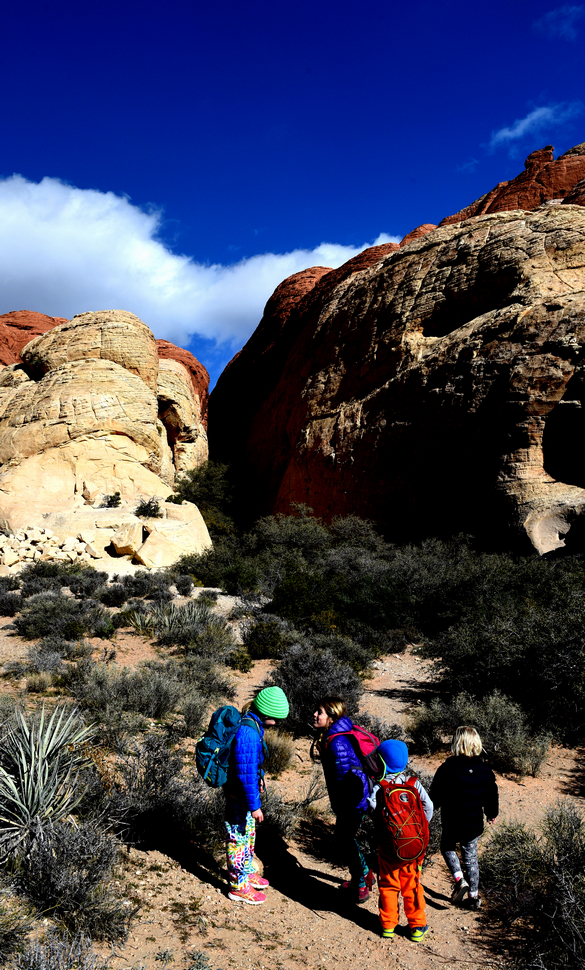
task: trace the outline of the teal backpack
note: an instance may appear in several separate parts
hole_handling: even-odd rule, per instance
[[[208,729],[196,745],[196,765],[198,772],[210,787],[219,788],[227,783],[229,762],[234,739],[242,722],[252,725],[260,732],[254,719],[243,716],[234,706],[226,705],[218,709],[212,714]]]

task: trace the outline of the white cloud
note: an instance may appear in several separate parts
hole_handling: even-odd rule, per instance
[[[188,257],[173,254],[157,237],[162,215],[157,211],[145,211],[113,193],[75,188],[56,179],[44,178],[39,184],[15,175],[0,181],[0,313],[18,309],[29,309],[67,318],[87,310],[122,308],[137,314],[159,336],[185,346],[193,334],[239,347],[248,337],[261,318],[263,306],[275,287],[287,276],[313,265],[338,266],[370,245],[399,240],[383,233],[374,242],[355,247],[324,243],[312,250],[297,250],[283,254],[265,253],[230,265],[198,263]]]
[[[548,35],[572,41],[577,38],[577,31],[575,27],[576,21],[581,18],[584,12],[583,6],[571,6],[568,5],[555,9],[547,13],[533,23],[533,27],[539,31]]]
[[[577,101],[573,102],[566,102],[539,107],[534,109],[523,118],[515,120],[512,125],[500,129],[492,133],[488,148],[493,149],[500,145],[517,141],[529,135],[536,135],[563,124],[582,113],[584,107],[582,102]]]

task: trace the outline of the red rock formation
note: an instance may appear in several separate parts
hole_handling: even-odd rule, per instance
[[[234,356],[222,373],[210,398],[209,422],[213,429],[210,442],[210,457],[237,467],[245,458],[246,441],[255,415],[277,384],[288,356],[294,347],[304,323],[305,315],[314,312],[334,289],[344,281],[378,263],[399,248],[395,242],[368,248],[336,270],[325,267],[313,267],[293,275],[278,286],[266,304],[262,320],[242,350]],[[242,515],[246,515],[248,502],[245,486],[239,489],[235,499],[242,499]],[[256,499],[253,504],[253,514],[258,507]]]
[[[571,149],[556,160],[553,159],[553,146],[549,145],[530,154],[525,163],[525,170],[512,180],[500,183],[488,193],[458,212],[442,220],[441,226],[456,223],[477,215],[518,209],[533,210],[543,203],[555,199],[564,199],[579,181],[585,178],[585,142]]]
[[[267,308],[260,333],[254,334],[254,358],[247,345],[220,379],[210,399],[213,456],[233,464],[251,516],[269,512],[290,512],[291,503],[304,502],[325,518],[352,513],[371,519],[397,541],[467,531],[495,542],[530,541],[541,552],[559,547],[581,513],[585,523],[585,462],[575,444],[585,432],[581,414],[585,399],[585,308],[584,298],[585,217],[577,206],[545,206],[530,215],[505,212],[476,217],[465,223],[436,229],[396,251],[363,254],[337,270],[324,274],[274,327],[275,341]]]
[[[54,318],[38,312],[21,310],[22,311],[13,311],[0,316],[0,365],[6,365],[20,362],[20,352],[25,345],[34,338],[43,334],[60,324],[68,322],[65,318]]]
[[[411,242],[423,236],[437,228],[436,224],[422,224],[413,230],[403,238],[398,247],[402,248]]]
[[[195,395],[199,398],[201,410],[201,420],[204,426],[207,427],[207,420],[209,389],[209,375],[205,367],[189,351],[177,346],[166,340],[160,339],[156,341],[159,358],[175,360],[185,366],[190,375]]]

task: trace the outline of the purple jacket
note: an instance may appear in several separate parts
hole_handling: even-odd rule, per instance
[[[335,814],[339,815],[356,810],[365,812],[369,793],[368,781],[357,753],[357,742],[344,735],[327,740],[333,735],[353,730],[353,723],[348,716],[343,716],[330,727],[325,737],[321,753],[322,762],[331,805]]]

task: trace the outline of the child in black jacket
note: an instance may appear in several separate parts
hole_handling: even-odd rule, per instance
[[[438,769],[434,777],[429,793],[434,806],[441,809],[442,828],[441,851],[455,882],[451,899],[454,904],[460,903],[468,891],[471,908],[477,910],[481,904],[478,891],[479,873],[477,854],[478,839],[484,828],[484,812],[489,824],[493,823],[499,811],[497,784],[493,773],[480,758],[482,743],[478,733],[473,727],[459,726],[454,734],[451,747],[453,756],[447,759]],[[456,849],[456,843],[460,843],[465,877]]]

